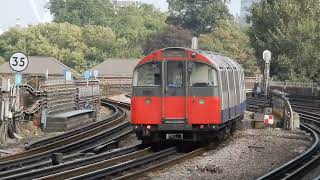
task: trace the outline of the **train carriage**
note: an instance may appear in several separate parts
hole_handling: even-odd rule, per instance
[[[155,142],[169,139],[191,141],[209,141],[217,138],[221,139],[225,133],[233,130],[235,126],[235,121],[242,119],[245,108],[245,98],[244,75],[243,70],[239,64],[233,60],[220,54],[214,52],[186,49],[188,48],[167,48],[152,52],[139,62],[134,71],[131,104],[131,122],[139,139],[149,142]]]

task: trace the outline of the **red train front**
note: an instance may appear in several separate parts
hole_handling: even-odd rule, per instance
[[[219,54],[211,52],[186,49],[184,48],[167,48],[153,52],[140,61],[134,71],[132,96],[131,103],[131,121],[134,126],[138,138],[146,142],[156,142],[169,139],[193,141],[209,141],[216,138],[222,138],[223,134],[231,130],[235,125],[235,121],[242,118],[245,106],[245,93],[243,72],[241,66],[234,61]]]

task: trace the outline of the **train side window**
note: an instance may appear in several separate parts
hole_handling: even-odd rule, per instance
[[[193,87],[206,87],[217,86],[218,84],[217,71],[211,67],[206,64],[197,62],[189,62],[192,63],[190,75],[190,86]]]
[[[161,84],[161,64],[159,63],[149,63],[142,65],[139,67],[134,71],[133,80],[133,86],[160,86]]]
[[[212,86],[218,86],[218,74],[216,69],[210,68],[209,69],[209,84]]]

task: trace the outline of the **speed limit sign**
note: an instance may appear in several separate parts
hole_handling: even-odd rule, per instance
[[[10,66],[14,71],[19,72],[20,72],[24,71],[27,67],[29,63],[29,61],[26,55],[22,53],[15,53],[10,57],[9,64]]]

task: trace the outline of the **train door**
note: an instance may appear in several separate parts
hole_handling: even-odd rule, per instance
[[[187,78],[188,86],[187,93],[188,97],[187,103],[188,123],[193,125],[216,124],[221,124],[221,100],[219,96],[219,91],[218,74],[217,70],[210,66],[204,63],[199,62],[195,62],[189,61],[188,64],[188,74]]]
[[[186,69],[186,61],[165,61],[164,66],[164,78],[163,85],[164,89],[163,96],[163,119],[164,123],[185,123],[187,118],[186,115],[186,79],[185,75]]]

